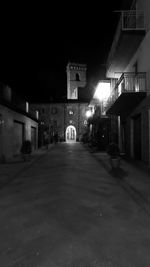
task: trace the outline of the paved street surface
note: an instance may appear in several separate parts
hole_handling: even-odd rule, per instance
[[[62,143],[57,145],[40,156],[31,164],[27,163],[19,163],[24,165],[14,177],[0,188],[0,267],[120,267],[150,267],[150,202],[149,198],[150,192],[150,183],[148,179],[148,174],[139,171],[124,163],[124,161],[119,171],[111,171],[106,163],[108,160],[102,161],[101,154],[94,155],[79,143],[69,144]],[[139,179],[144,181],[143,186]]]

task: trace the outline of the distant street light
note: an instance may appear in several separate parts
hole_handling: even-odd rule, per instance
[[[92,116],[92,111],[91,110],[87,110],[86,113],[86,117],[89,118]]]

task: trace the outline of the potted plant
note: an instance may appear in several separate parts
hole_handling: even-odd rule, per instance
[[[32,144],[30,140],[26,140],[24,141],[23,141],[20,152],[21,152],[24,162],[25,161],[30,159],[30,157],[32,150]]]
[[[109,156],[110,163],[112,168],[118,168],[120,165],[120,150],[117,144],[112,142],[112,143],[109,144],[107,148],[107,153]]]

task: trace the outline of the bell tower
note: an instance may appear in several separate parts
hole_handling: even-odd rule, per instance
[[[78,87],[84,87],[86,84],[86,69],[87,69],[85,64],[69,63],[71,62],[69,62],[66,69],[67,73],[67,99],[78,99]]]

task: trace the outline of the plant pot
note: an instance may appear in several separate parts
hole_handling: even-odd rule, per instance
[[[113,170],[114,169],[119,168],[120,164],[120,158],[118,157],[116,158],[110,158],[110,164]]]

